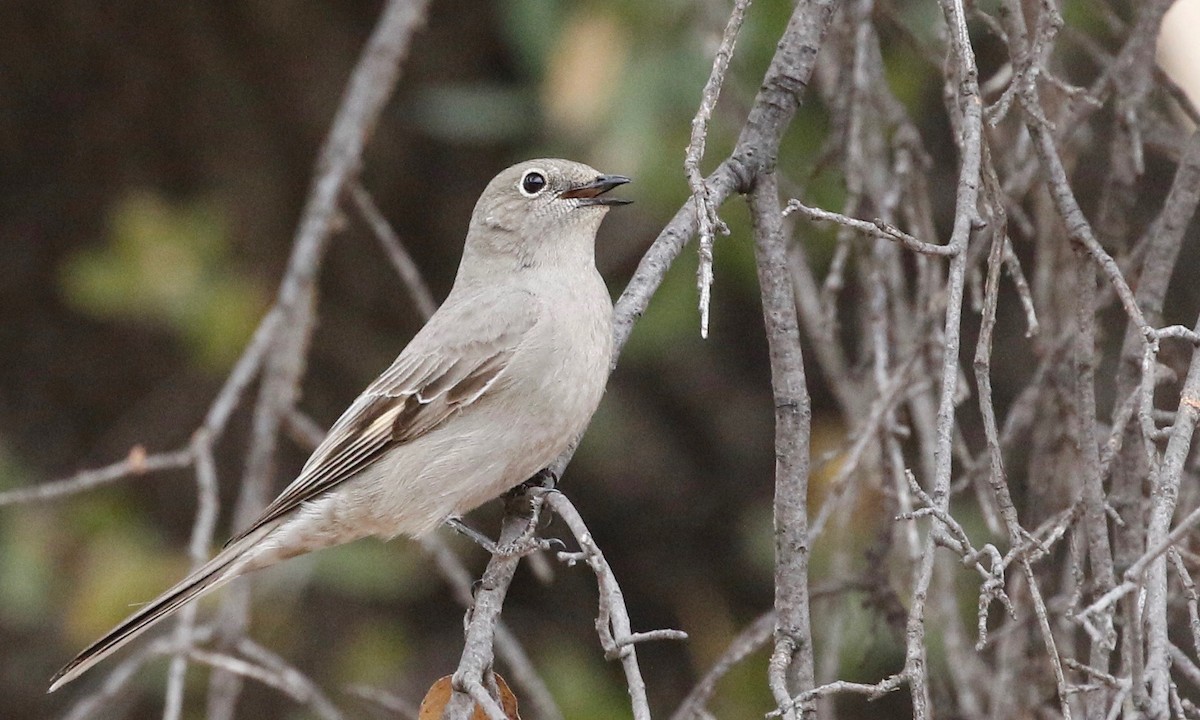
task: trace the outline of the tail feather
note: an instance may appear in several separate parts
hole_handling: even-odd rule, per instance
[[[211,560],[155,599],[132,614],[107,634],[87,647],[53,676],[48,692],[53,692],[89,669],[189,602],[222,586],[241,574],[259,568],[241,560],[249,560],[245,553],[274,528],[264,527],[228,546]]]

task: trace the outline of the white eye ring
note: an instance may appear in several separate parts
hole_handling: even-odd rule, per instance
[[[532,198],[542,193],[548,184],[544,171],[534,168],[525,172],[517,185],[519,192],[526,197]]]

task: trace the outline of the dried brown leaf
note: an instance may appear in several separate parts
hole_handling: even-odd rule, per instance
[[[441,720],[452,695],[452,676],[448,675],[440,678],[433,683],[420,705],[418,720]],[[506,716],[510,720],[521,720],[518,711],[518,701],[506,682],[497,672],[493,674],[499,695],[499,703]],[[472,720],[488,720],[486,712],[477,704],[472,715]]]

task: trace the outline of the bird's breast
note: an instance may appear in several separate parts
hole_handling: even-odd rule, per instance
[[[494,391],[470,412],[473,419],[486,418],[463,446],[466,454],[458,457],[465,469],[456,474],[471,478],[445,497],[460,515],[522,482],[549,465],[582,434],[601,398],[607,377],[612,343],[611,301],[598,274],[568,286],[552,277],[527,294],[538,319],[524,339]]]
[[[521,353],[521,362],[528,363],[528,372],[519,373],[520,377],[529,379],[537,387],[530,387],[531,411],[555,432],[565,436],[563,447],[583,430],[600,400],[608,374],[612,342],[612,307],[608,292],[598,274],[593,272],[573,282],[564,282],[558,279],[548,281],[538,288],[530,300],[538,304],[538,321]]]

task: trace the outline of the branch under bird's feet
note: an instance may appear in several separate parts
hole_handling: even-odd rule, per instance
[[[538,538],[534,535],[538,521],[536,513],[527,531],[511,542],[499,545],[485,534],[467,525],[461,517],[454,516],[447,519],[444,524],[469,539],[491,554],[503,557],[523,556],[541,550],[551,551],[566,550],[565,544],[557,538]],[[559,479],[556,473],[548,468],[544,468],[524,482],[506,493],[506,498],[532,492],[536,493],[557,492],[556,487]]]

